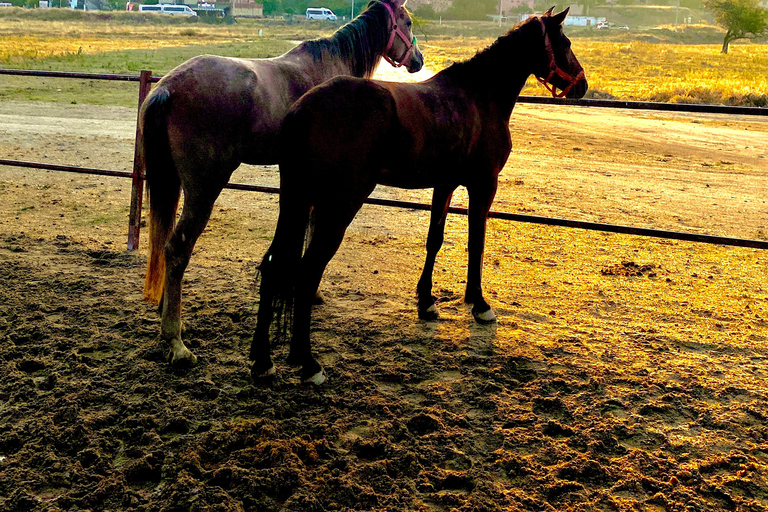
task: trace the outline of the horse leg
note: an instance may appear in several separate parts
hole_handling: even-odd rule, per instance
[[[162,305],[161,337],[169,342],[170,348],[168,356],[169,362],[175,365],[196,365],[197,358],[183,343],[181,337],[182,326],[181,317],[181,283],[195,244],[207,224],[211,214],[214,202],[221,189],[200,194],[185,192],[185,200],[180,219],[165,247],[166,271]]]
[[[305,242],[304,246],[304,250],[306,250],[311,242],[313,235],[314,237],[315,219],[315,211],[313,207],[310,211],[309,219],[306,230]],[[313,305],[320,305],[324,303],[324,297],[321,291],[318,288],[315,292],[313,301]]]
[[[253,361],[251,375],[253,380],[272,377],[276,371],[271,355],[270,330],[275,312],[274,299],[281,295],[286,302],[280,309],[293,309],[295,315],[297,298],[293,276],[300,264],[310,208],[306,202],[301,200],[303,194],[297,194],[288,187],[283,187],[281,199],[281,208],[273,240],[260,265],[261,283],[259,289],[259,308],[257,316],[257,323],[250,351],[250,360]]]
[[[295,366],[302,365],[301,378],[303,382],[319,385],[326,381],[325,371],[312,354],[310,338],[311,307],[325,268],[342,243],[347,228],[362,205],[367,193],[358,201],[354,201],[349,208],[315,208],[315,225],[313,237],[302,259],[296,285],[296,298],[292,336],[288,363]]]
[[[257,316],[257,323],[250,351],[249,359],[253,362],[251,373],[252,379],[267,378],[274,376],[276,371],[271,355],[271,346],[269,338],[269,333],[274,312],[272,305],[275,294],[275,280],[280,278],[276,274],[274,266],[271,261],[269,252],[264,258],[260,266],[261,282],[259,290],[259,308]]]
[[[448,210],[455,187],[436,187],[433,192],[430,222],[426,245],[427,252],[423,271],[417,285],[418,317],[424,320],[435,320],[439,317],[435,302],[435,298],[432,294],[432,278],[436,256],[443,244],[445,224]]]
[[[472,313],[476,321],[480,323],[491,323],[496,321],[496,315],[483,297],[481,282],[487,216],[496,193],[497,182],[495,178],[492,182],[468,187],[469,198],[468,237],[468,265],[467,284],[465,296],[465,302],[473,305]]]

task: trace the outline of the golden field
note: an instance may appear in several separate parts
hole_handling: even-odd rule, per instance
[[[751,103],[748,98],[768,96],[768,45],[733,45],[728,55],[720,54],[720,45],[693,45],[649,43],[640,41],[621,43],[578,38],[573,40],[573,50],[585,69],[590,85],[591,95],[626,100],[670,102],[728,103],[738,104]],[[439,69],[454,61],[458,61],[471,57],[477,50],[491,43],[490,39],[435,40],[422,45],[429,68]],[[522,94],[541,94],[539,85],[532,79]]]
[[[591,97],[646,101],[715,103],[764,106],[768,100],[768,44],[735,44],[728,55],[720,54],[720,44],[670,44],[639,41],[616,42],[576,36],[573,40],[573,49],[587,71]],[[279,54],[289,48],[292,41],[320,36],[332,30],[334,26],[302,23],[276,23],[263,20],[243,20],[233,25],[189,23],[156,24],[130,18],[131,12],[113,18],[52,21],[0,17],[0,67],[42,67],[46,60],[75,55],[106,55],[119,51],[162,49],[167,52],[196,45],[231,45],[238,48],[238,55],[266,56]],[[492,42],[493,38],[453,37],[420,42],[430,70],[438,71],[453,62],[468,58]],[[188,51],[175,60],[171,57],[158,66],[172,66],[188,58]],[[541,88],[532,79],[524,94],[542,94]],[[119,66],[119,59],[108,59],[103,68]],[[103,69],[123,73],[131,69]],[[169,69],[152,69],[161,74]]]

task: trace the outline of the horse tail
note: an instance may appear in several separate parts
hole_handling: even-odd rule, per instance
[[[271,324],[274,319],[276,323],[278,337],[285,339],[291,330],[293,318],[293,310],[298,285],[299,267],[306,239],[312,204],[307,188],[307,184],[302,180],[286,179],[290,175],[293,164],[283,159],[280,166],[281,174],[280,209],[274,238],[260,265],[259,305],[260,311],[264,308],[264,317],[260,313],[259,318]]]
[[[165,257],[165,245],[173,230],[180,196],[180,181],[170,149],[167,127],[167,118],[171,103],[170,91],[161,85],[155,89],[142,106],[140,117],[139,145],[140,151],[139,157],[143,160],[147,184],[147,191],[150,207],[149,238],[149,253],[144,288],[144,299],[154,303],[159,303],[164,292],[166,264]]]

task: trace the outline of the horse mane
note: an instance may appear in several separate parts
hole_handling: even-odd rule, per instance
[[[472,57],[466,60],[454,63],[444,71],[451,74],[457,72],[466,76],[471,79],[472,77],[479,78],[485,76],[482,72],[486,69],[497,70],[499,66],[505,66],[510,67],[510,62],[499,63],[497,55],[502,54],[508,56],[507,46],[516,44],[521,39],[523,30],[535,23],[538,27],[538,17],[529,17],[529,18],[514,25],[508,32],[497,39],[491,44],[485,48],[480,50]],[[521,48],[521,55],[525,53],[525,49]]]
[[[387,17],[385,7],[381,5],[383,0],[373,0],[368,5],[367,9],[350,22],[340,28],[330,37],[306,41],[303,46],[317,63],[328,58],[349,60],[351,64],[351,69],[354,76],[366,78],[370,78],[379,62],[387,42],[387,32],[385,28]]]

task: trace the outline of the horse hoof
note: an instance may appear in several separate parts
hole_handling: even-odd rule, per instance
[[[437,308],[435,304],[431,304],[428,308],[423,310],[421,309],[419,310],[418,315],[420,319],[428,321],[434,321],[438,319],[439,315]]]
[[[497,318],[493,309],[488,309],[487,311],[481,312],[477,312],[473,311],[473,315],[475,319],[478,323],[488,324],[496,322]]]
[[[253,376],[256,378],[265,378],[274,377],[276,374],[276,368],[273,364],[270,368],[258,375]]]
[[[252,369],[251,374],[251,378],[252,382],[264,381],[268,381],[273,379],[276,375],[276,368],[273,363],[273,365],[265,371],[261,373],[256,373],[255,369]]]
[[[320,371],[319,371],[310,377],[303,380],[303,383],[308,384],[313,384],[319,386],[326,382],[327,378],[325,371],[321,367]]]
[[[167,358],[168,362],[173,366],[178,367],[191,367],[197,365],[197,358],[192,352],[187,349],[186,348],[184,353],[180,354],[173,350],[169,351]]]

